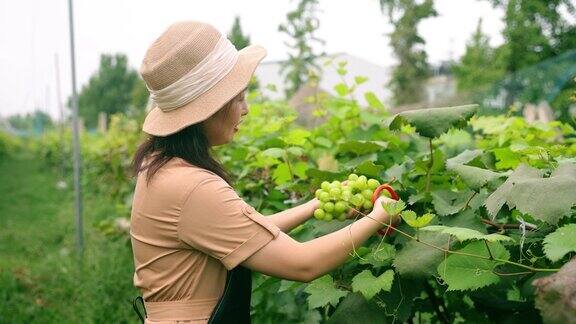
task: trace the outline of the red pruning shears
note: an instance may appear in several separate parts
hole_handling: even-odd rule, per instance
[[[374,205],[376,201],[379,198],[382,191],[385,190],[389,192],[391,199],[398,200],[399,200],[399,196],[398,195],[392,187],[387,183],[381,185],[377,187],[372,196],[371,200]],[[390,225],[390,226],[385,229],[380,229],[376,232],[381,236],[386,236],[387,234],[391,234],[395,231],[394,227]]]

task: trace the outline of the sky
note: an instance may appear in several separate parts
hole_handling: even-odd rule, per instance
[[[297,6],[298,0],[212,0],[208,1],[186,0],[75,0],[74,5],[74,19],[78,92],[98,68],[101,53],[126,53],[131,67],[137,70],[148,47],[171,23],[182,20],[197,20],[209,23],[225,34],[229,32],[236,15],[240,16],[243,32],[249,35],[252,43],[264,46],[269,51],[264,61],[286,60],[290,49],[283,43],[289,40],[285,34],[278,32],[278,25],[286,22],[286,14]],[[64,102],[72,92],[67,0],[0,0],[0,117],[33,111],[38,107],[57,119],[59,115],[59,102]],[[315,35],[327,43],[314,45],[315,50],[329,53],[346,52],[383,66],[391,66],[395,63],[387,36],[393,29],[379,9],[378,0],[320,0],[318,11],[321,26]],[[469,0],[434,0],[438,16],[421,22],[418,29],[426,42],[426,49],[430,63],[437,63],[450,58],[457,59],[464,53],[466,44],[477,25],[479,17],[483,19],[483,29],[489,36],[494,47],[502,43],[503,13],[490,5],[489,1]],[[58,97],[56,61],[59,67],[60,93]]]

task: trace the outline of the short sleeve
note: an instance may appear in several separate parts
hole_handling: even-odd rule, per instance
[[[232,269],[263,247],[280,234],[280,229],[264,216],[259,213],[252,207],[241,199],[231,186],[220,177],[210,173],[205,173],[200,181],[191,190],[184,201],[178,226],[178,236],[186,244],[221,261],[227,269]]]

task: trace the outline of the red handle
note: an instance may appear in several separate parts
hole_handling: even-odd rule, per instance
[[[384,190],[388,191],[392,199],[396,200],[400,200],[398,195],[390,185],[386,183],[381,185],[377,187],[372,196],[371,200],[374,205],[376,201],[380,196],[381,192]],[[393,234],[395,230],[393,226],[390,226],[385,229],[380,229],[376,232],[381,236],[385,236],[388,234]]]

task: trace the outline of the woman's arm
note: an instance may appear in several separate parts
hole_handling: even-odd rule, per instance
[[[313,213],[315,209],[319,208],[320,204],[318,199],[315,198],[305,203],[300,205],[277,213],[266,217],[277,226],[282,232],[287,233],[295,227],[299,225],[307,220],[312,217]]]
[[[337,231],[304,243],[300,243],[283,233],[245,260],[242,264],[251,269],[269,275],[286,279],[307,282],[314,280],[344,263],[354,248],[358,248],[371,236],[386,223],[390,223],[390,218],[383,209],[382,203],[394,201],[386,197],[380,197],[376,202],[374,210],[365,217]]]

